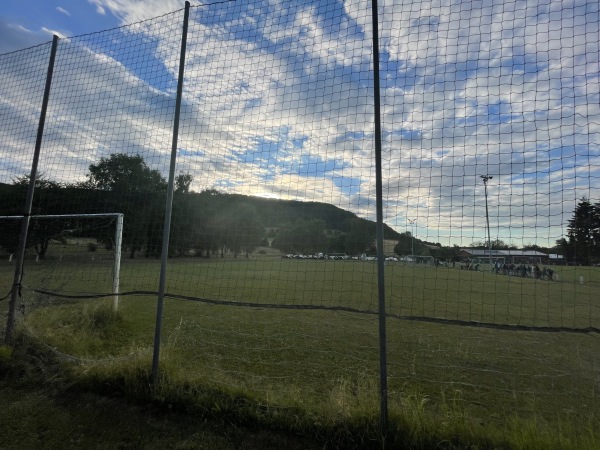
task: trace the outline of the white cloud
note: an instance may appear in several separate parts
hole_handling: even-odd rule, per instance
[[[65,39],[66,37],[64,34],[58,31],[46,28],[47,27],[43,27],[42,26],[41,31],[45,33],[49,36],[51,37],[55,35],[62,39]]]
[[[71,15],[69,11],[59,6],[55,8],[57,9],[56,10],[61,13],[65,15],[70,17]]]
[[[100,14],[104,15],[106,10],[110,11],[112,14],[121,19],[122,24],[128,24],[146,20],[184,8],[185,4],[185,0],[87,0],[96,6],[97,10]]]
[[[106,15],[106,11],[104,7],[102,5],[102,0],[87,0],[96,7],[96,13],[103,16]]]
[[[382,1],[380,15],[382,61],[384,191],[386,219],[403,231],[407,218],[419,217],[419,233],[451,241],[482,239],[481,215],[484,200],[479,174],[491,174],[490,199],[493,228],[500,239],[552,241],[560,235],[577,199],[584,195],[600,201],[595,179],[600,175],[600,84],[598,8],[596,4],[493,2],[447,4],[433,1],[415,3]],[[193,8],[189,33],[180,140],[180,167],[193,173],[197,189],[215,187],[232,192],[331,202],[374,219],[374,178],[371,31],[369,3],[361,1],[288,3],[274,0],[247,3],[229,3]],[[59,67],[47,145],[76,165],[68,177],[81,177],[92,160],[111,151],[145,152],[164,172],[170,145],[170,130],[181,35],[181,14],[172,14],[106,34],[106,41],[76,40],[60,49]],[[102,12],[109,11],[126,23],[136,22],[184,7],[182,1],[88,0]],[[0,107],[10,109],[15,117],[29,114],[16,92],[5,92]],[[66,166],[58,156],[52,167]],[[15,152],[23,143],[14,142],[11,146]]]
[[[0,34],[2,38],[0,41],[0,54],[15,51],[15,49],[22,49],[43,43],[48,41],[48,35],[44,32],[35,32],[20,25],[9,24],[0,16]]]

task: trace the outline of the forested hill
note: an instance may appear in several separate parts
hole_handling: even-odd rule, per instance
[[[375,233],[375,222],[360,218],[356,214],[327,203],[273,199],[232,194],[221,194],[230,196],[234,202],[241,201],[253,206],[262,218],[265,227],[277,227],[294,222],[299,219],[307,221],[316,220],[324,221],[327,229],[349,232],[353,222],[357,221],[364,224],[366,228]],[[398,239],[400,234],[384,223],[384,239]]]
[[[263,226],[270,228],[277,228],[294,222],[299,219],[306,221],[319,220],[324,221],[327,229],[348,232],[352,222],[356,221],[364,224],[366,228],[374,231],[375,223],[359,217],[351,212],[327,203],[274,199],[234,194],[227,194],[212,190],[196,193],[187,193],[191,204],[199,208],[205,208],[207,212],[235,205],[244,204],[255,209]],[[69,187],[52,187],[54,188],[37,189],[32,214],[64,214],[114,212],[126,212],[118,207],[119,199],[110,191]],[[22,185],[0,183],[0,215],[21,215],[25,199],[26,188]],[[135,193],[120,196],[124,201],[136,197],[148,200],[157,193]],[[398,239],[400,234],[384,223],[384,238],[389,239]],[[148,205],[140,205],[141,208]]]
[[[218,248],[236,252],[251,251],[268,236],[274,247],[284,251],[344,251],[351,253],[366,251],[375,238],[375,223],[359,217],[353,213],[326,203],[271,199],[233,194],[227,194],[212,190],[197,193],[176,191],[174,197],[172,223],[172,245],[175,254],[185,252],[191,247],[201,251],[213,251]],[[55,183],[45,183],[36,188],[32,214],[90,214],[119,212],[125,214],[124,245],[132,257],[138,252],[144,252],[147,256],[159,253],[162,239],[161,234],[166,194],[163,189],[140,191],[133,190],[99,189],[84,185],[65,187]],[[25,183],[10,185],[0,183],[0,215],[22,215],[27,187]],[[3,236],[0,246],[10,252],[14,246],[13,233],[0,221]],[[387,239],[399,239],[399,234],[386,225],[383,236]]]

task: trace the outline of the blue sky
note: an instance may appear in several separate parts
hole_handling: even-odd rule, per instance
[[[0,3],[0,31],[3,37],[0,47],[0,52],[4,53],[51,40],[54,33],[60,36],[72,36],[110,28],[120,25],[121,20],[111,12],[110,8],[104,7],[102,3],[84,0],[63,0],[59,1],[45,0],[32,0],[25,3],[18,0],[5,0]]]
[[[417,1],[380,0],[380,23],[385,221],[400,231],[410,230],[408,219],[417,219],[416,234],[429,241],[466,245],[485,238],[483,187],[479,175],[492,174],[489,191],[492,237],[519,245],[535,242],[546,245],[561,237],[577,200],[584,196],[599,202],[600,152],[599,6],[597,1]],[[214,187],[233,192],[279,198],[329,202],[369,218],[374,218],[373,104],[370,2],[359,0],[243,0],[192,7],[189,33],[178,170],[192,173],[196,190]],[[45,145],[45,174],[67,182],[84,177],[87,165],[114,150],[143,154],[151,165],[165,172],[174,102],[183,0],[127,0],[31,1],[25,9],[19,1],[5,0],[0,6],[0,54],[50,41],[52,33],[60,35],[57,76]],[[45,46],[0,59],[0,117],[10,117],[0,124],[0,134],[6,143],[0,168],[0,182],[9,182],[11,173],[27,168],[26,154],[35,131],[35,116],[47,50]],[[119,25],[123,28],[94,34]]]

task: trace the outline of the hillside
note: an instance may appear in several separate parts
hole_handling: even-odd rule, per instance
[[[376,237],[376,224],[353,213],[327,203],[271,199],[208,190],[198,193],[175,193],[173,206],[171,247],[174,256],[195,248],[196,253],[222,251],[226,249],[236,254],[250,251],[265,239],[268,230],[276,241],[274,247],[284,251],[330,251],[356,253],[365,252]],[[81,187],[54,186],[36,190],[31,214],[91,214],[120,212],[125,215],[123,242],[131,258],[138,252],[144,252],[145,256],[154,256],[160,254],[165,200],[165,191],[119,192]],[[22,213],[27,186],[0,184],[0,215],[17,215]],[[14,229],[15,224],[0,224],[5,238],[0,240],[0,245],[10,252],[15,248]],[[395,240],[401,235],[385,224],[383,238]],[[33,236],[34,240],[47,242],[53,236]],[[77,228],[78,224],[70,224],[71,228]],[[57,231],[58,224],[52,230]],[[38,233],[44,230],[37,228]]]
[[[291,200],[272,199],[234,194],[222,194],[251,205],[255,208],[261,218],[265,227],[279,227],[296,220],[300,218],[304,220],[323,220],[328,230],[336,230],[344,233],[350,231],[350,225],[353,220],[364,224],[367,229],[375,233],[375,222],[362,218],[351,212],[330,204],[317,202],[306,202]],[[384,239],[398,239],[400,234],[384,223]]]

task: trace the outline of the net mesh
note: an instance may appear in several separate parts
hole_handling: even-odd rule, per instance
[[[120,240],[116,214],[99,216],[83,215],[55,215],[51,216],[35,215],[30,216],[27,246],[24,261],[25,272],[22,277],[33,292],[25,297],[26,308],[35,307],[37,298],[46,302],[47,295],[68,297],[79,296],[99,296],[113,294],[118,287],[119,267],[117,247]],[[13,266],[17,262],[14,256],[21,224],[21,216],[0,216],[0,231],[4,237],[3,245],[11,254],[3,260]]]
[[[408,409],[421,399],[433,399],[431,408],[441,415],[455,407],[471,418],[501,422],[515,413],[552,420],[557,416],[582,417],[599,413],[596,398],[600,365],[596,352],[600,310],[595,294],[600,280],[599,238],[598,5],[463,2],[449,5],[388,1],[380,7],[384,244],[390,407],[395,411]],[[166,291],[164,357],[181,379],[246,394],[264,404],[346,412],[360,407],[377,409],[379,351],[376,247],[372,29],[370,4],[360,1],[291,3],[279,9],[259,0],[250,2],[220,2],[191,8],[175,173]],[[98,358],[150,347],[158,285],[182,28],[182,11],[131,25],[59,41],[32,214],[124,214],[120,312],[126,319],[111,346],[86,348],[68,338],[75,328],[60,325],[101,300],[86,299],[56,306],[56,315],[29,314],[27,323],[54,346],[73,356]],[[21,215],[49,51],[46,45],[0,56],[0,129],[5,145],[0,165],[1,215]],[[108,241],[89,232],[70,246],[78,253],[69,260],[57,258],[65,245],[54,239],[47,248],[54,256],[36,264],[33,246],[25,263],[24,287],[34,293],[52,285],[54,294],[111,295],[96,267],[109,268],[109,258],[92,261],[90,247]],[[3,241],[2,294],[11,288],[11,243]],[[114,223],[107,219],[96,227],[112,234]],[[16,241],[16,229],[1,235]]]

